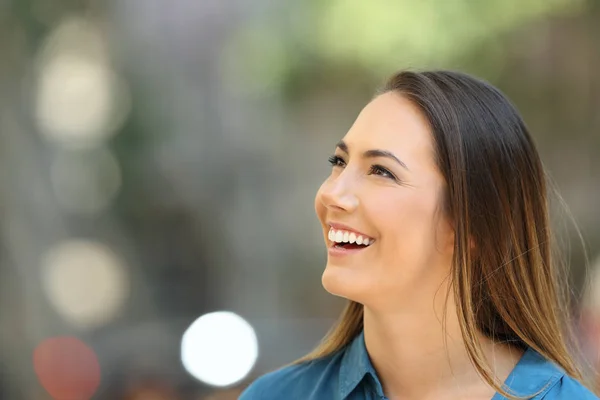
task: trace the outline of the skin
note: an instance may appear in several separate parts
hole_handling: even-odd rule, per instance
[[[387,397],[391,399],[489,399],[496,393],[478,375],[467,356],[457,320],[455,303],[450,291],[447,307],[447,332],[442,331],[442,321],[454,246],[454,233],[448,218],[440,211],[440,201],[445,190],[445,180],[435,165],[432,135],[426,119],[410,101],[398,94],[390,92],[377,97],[363,109],[343,140],[344,145],[335,149],[336,158],[331,174],[322,185],[315,198],[315,209],[322,226],[326,245],[329,249],[333,243],[327,238],[331,222],[344,224],[375,239],[374,243],[364,250],[341,256],[329,251],[327,264],[321,282],[328,292],[363,304],[365,341],[368,353],[382,383]],[[521,357],[522,352],[501,344],[494,343],[480,334],[486,355],[492,363],[493,370],[503,382]],[[390,152],[407,167],[388,157],[365,157],[365,152],[374,149]]]

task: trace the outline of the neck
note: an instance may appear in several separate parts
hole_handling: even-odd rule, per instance
[[[455,312],[447,312],[446,317],[446,332],[442,328],[442,311],[424,308],[415,308],[414,304],[402,311],[376,311],[365,306],[364,311],[364,327],[365,343],[372,363],[382,383],[384,392],[388,398],[423,399],[461,398],[466,394],[481,393],[471,398],[491,398],[495,391],[483,381],[470,361],[465,346]],[[507,346],[493,343],[482,335],[480,335],[486,357],[490,361],[492,370],[500,380],[504,381],[523,353]],[[454,304],[449,300],[448,305]]]

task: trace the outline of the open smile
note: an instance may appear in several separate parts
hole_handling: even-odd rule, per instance
[[[355,231],[331,227],[328,233],[329,247],[328,251],[330,255],[349,255],[366,249],[372,245],[376,241],[373,238],[356,232]]]

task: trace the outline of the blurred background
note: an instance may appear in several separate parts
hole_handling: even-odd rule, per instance
[[[308,352],[335,321],[343,303],[324,292],[319,281],[326,257],[313,207],[314,194],[330,170],[326,159],[376,89],[393,72],[402,68],[448,68],[475,74],[498,86],[514,101],[525,117],[548,169],[572,216],[553,203],[554,222],[572,271],[576,303],[585,318],[573,322],[588,359],[590,378],[599,366],[600,325],[600,202],[600,0],[391,1],[387,0],[272,1],[212,0],[1,0],[0,15],[0,399],[233,400],[255,378]],[[586,263],[590,269],[589,289],[584,290]]]

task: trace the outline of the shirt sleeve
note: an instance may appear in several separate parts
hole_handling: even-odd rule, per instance
[[[258,378],[245,389],[237,400],[267,400],[266,394],[264,388],[265,385],[262,378]]]
[[[549,390],[543,398],[543,400],[596,400],[600,398],[594,394],[579,382],[571,377],[565,375]]]
[[[238,400],[279,400],[284,397],[280,395],[281,390],[279,384],[282,382],[281,375],[283,371],[279,370],[262,375],[255,380],[243,391]]]
[[[260,400],[261,398],[259,389],[253,384],[252,384],[244,390],[241,394],[238,400]]]

